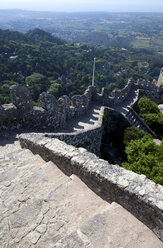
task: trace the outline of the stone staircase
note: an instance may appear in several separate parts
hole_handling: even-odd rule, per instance
[[[126,117],[131,124],[131,125],[136,127],[144,131],[150,133],[153,137],[157,137],[156,136],[153,132],[144,122],[141,118],[130,106],[135,104],[135,103],[138,99],[138,90],[137,90],[133,92],[132,91],[130,97],[119,106],[116,106],[115,109],[116,110],[122,114],[122,115]]]
[[[134,115],[134,113],[130,110],[129,109],[126,115],[126,116],[132,125],[143,130],[147,132],[147,128],[143,125],[137,117],[138,116]]]
[[[133,126],[134,126],[144,131],[150,133],[153,137],[157,137],[156,136],[153,131],[149,128],[141,118],[132,108],[128,107],[127,108],[126,117],[132,125]]]
[[[0,139],[0,235],[0,247],[7,248],[26,248],[30,247],[47,248],[118,248],[146,248],[163,247],[162,242],[143,224],[134,217],[126,210],[116,203],[109,203],[103,200],[88,188],[77,176],[73,175],[69,177],[59,170],[55,164],[51,162],[46,162],[38,155],[33,155],[31,151],[21,148],[17,139],[10,137],[7,139]]]

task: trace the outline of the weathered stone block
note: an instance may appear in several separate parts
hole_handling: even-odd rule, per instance
[[[18,123],[17,124],[18,120],[18,112],[16,107],[11,103],[12,104],[5,104],[0,107],[0,126],[4,128],[11,127],[9,128],[17,127]]]
[[[56,98],[52,95],[46,92],[44,92],[40,94],[40,103],[41,107],[50,112],[51,112],[55,113],[57,110],[57,102]]]
[[[88,88],[91,93],[91,99],[92,101],[96,101],[97,99],[97,91],[96,86],[89,86],[89,88]]]
[[[81,109],[82,103],[82,99],[80,95],[76,95],[72,97],[72,102],[73,106],[79,109],[80,107]]]
[[[33,108],[31,95],[27,88],[19,86],[13,85],[10,87],[10,91],[12,102],[17,108],[18,110],[22,112],[22,113],[31,111],[32,109]]]
[[[82,95],[81,96],[81,104],[87,109],[89,104],[89,100],[87,96],[84,94]]]

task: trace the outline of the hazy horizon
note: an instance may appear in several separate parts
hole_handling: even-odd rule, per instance
[[[30,0],[23,0],[25,1],[17,0],[9,0],[6,2],[0,3],[0,9],[6,9],[10,10],[14,9],[25,10],[40,11],[73,12],[91,12],[95,11],[95,12],[99,11],[110,12],[163,12],[163,0],[145,0],[142,4],[142,0],[129,0],[103,0],[99,1],[95,0],[82,0],[60,0],[59,2],[56,0],[48,0],[44,1],[34,0],[36,1]]]

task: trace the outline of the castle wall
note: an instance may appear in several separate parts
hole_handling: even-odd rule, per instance
[[[63,141],[67,144],[72,145],[76,147],[82,147],[95,154],[98,156],[100,156],[100,151],[102,135],[102,124],[93,129],[73,134],[56,134],[48,135],[48,137],[55,138],[59,139],[59,140]]]
[[[17,129],[23,127],[42,129],[54,130],[65,127],[68,120],[81,116],[87,113],[88,109],[90,108],[91,102],[95,99],[96,95],[96,88],[91,86],[85,91],[83,95],[79,95],[73,96],[71,100],[68,96],[64,95],[57,100],[54,96],[46,92],[40,93],[40,103],[41,107],[37,107],[32,105],[32,99],[30,93],[26,88],[14,85],[10,89],[12,104],[7,104],[0,106],[0,130],[13,129]]]
[[[115,136],[119,137],[120,133],[124,133],[123,132],[126,128],[131,126],[131,125],[125,117],[115,110],[111,108],[107,107],[105,107],[104,112],[104,125],[106,134],[110,137],[114,137]]]
[[[97,101],[102,103],[104,105],[113,108],[122,104],[129,98],[133,90],[134,91],[139,90],[140,96],[140,97],[144,94],[145,96],[150,98],[152,100],[158,104],[159,104],[162,102],[163,96],[163,86],[159,86],[154,84],[155,83],[147,82],[144,80],[139,80],[136,82],[131,79],[130,79],[127,84],[123,89],[114,91],[112,92],[112,96],[113,97],[109,96],[107,89],[102,89],[102,90],[101,94],[97,94]]]
[[[30,93],[26,88],[14,85],[10,89],[12,104],[7,104],[0,106],[0,129],[17,129],[21,127],[28,127],[32,128],[54,130],[65,127],[68,120],[81,116],[87,113],[87,111],[91,105],[92,101],[100,103],[105,106],[113,108],[121,105],[124,101],[130,97],[132,91],[139,90],[139,94],[138,98],[144,95],[150,98],[158,104],[162,104],[163,94],[163,86],[159,87],[153,83],[148,82],[139,80],[135,83],[133,80],[129,80],[126,86],[121,90],[113,91],[112,96],[113,97],[109,96],[109,93],[107,89],[103,88],[100,94],[96,92],[96,87],[90,85],[83,95],[74,95],[71,100],[67,95],[61,97],[57,100],[54,96],[46,92],[40,93],[40,103],[41,107],[37,107],[32,105],[32,99]]]

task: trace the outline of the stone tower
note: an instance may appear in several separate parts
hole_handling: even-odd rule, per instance
[[[158,79],[158,83],[159,87],[161,85],[163,85],[163,68],[161,68],[160,74]]]

